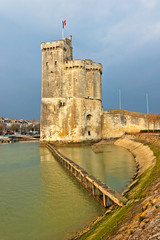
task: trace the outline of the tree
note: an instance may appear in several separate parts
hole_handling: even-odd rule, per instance
[[[20,125],[16,123],[14,123],[12,124],[10,129],[15,132],[16,130],[18,132],[20,129]]]
[[[39,123],[35,125],[35,131],[40,131],[40,123]]]
[[[148,133],[149,131],[149,125],[150,123],[153,124],[153,133],[155,131],[155,127],[157,122],[160,122],[160,115],[159,114],[155,114],[149,113],[148,115],[147,113],[148,125]]]
[[[4,123],[2,122],[0,122],[0,134],[3,134],[4,130]]]
[[[27,128],[26,125],[21,125],[21,132],[26,133],[27,132]]]
[[[33,124],[29,124],[27,127],[28,132],[29,131],[33,131],[32,132],[34,131],[34,127]]]

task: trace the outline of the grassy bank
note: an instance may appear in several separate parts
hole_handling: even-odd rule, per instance
[[[131,222],[132,220],[136,215],[141,213],[142,206],[145,199],[146,198],[152,194],[152,189],[160,177],[160,148],[157,147],[153,145],[149,145],[149,146],[154,153],[156,157],[156,162],[155,166],[151,168],[146,170],[143,174],[138,177],[138,180],[133,188],[125,195],[129,200],[126,206],[125,206],[121,208],[115,207],[112,212],[109,213],[91,228],[89,231],[77,239],[81,240],[83,239],[88,240],[110,239],[116,234],[117,230],[123,227],[123,223],[129,221],[127,222]],[[144,220],[143,219],[140,214],[139,217],[139,221],[140,221]],[[130,234],[132,234],[132,231],[130,231]]]

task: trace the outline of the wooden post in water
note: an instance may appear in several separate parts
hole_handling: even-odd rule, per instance
[[[102,183],[94,177],[88,174],[86,171],[76,164],[71,160],[67,158],[66,158],[55,149],[56,148],[49,144],[46,144],[50,151],[51,150],[53,154],[68,171],[72,173],[76,178],[88,191],[92,193],[95,198],[105,207],[107,207],[115,203],[120,206],[122,206],[128,201],[125,198],[115,191],[108,186],[103,183]],[[98,191],[98,195],[97,193]]]
[[[106,199],[106,195],[103,193],[103,204],[106,209],[107,206]]]
[[[92,185],[92,193],[94,197],[95,195],[95,187],[93,183]]]

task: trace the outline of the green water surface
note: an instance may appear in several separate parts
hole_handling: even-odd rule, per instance
[[[0,240],[62,240],[69,239],[74,233],[82,228],[96,216],[103,212],[103,207],[99,205],[77,181],[56,161],[48,149],[44,148],[39,148],[39,143],[15,143],[11,144],[0,145]],[[71,156],[81,165],[94,175],[100,177],[110,185],[114,186],[121,191],[132,176],[134,169],[134,162],[132,157],[126,150],[122,153],[120,148],[116,146],[116,151],[112,149],[104,150],[109,153],[110,165],[105,154],[105,156],[98,154],[94,160],[90,147],[77,148],[63,148],[62,151]],[[115,167],[110,168],[111,162],[117,161],[117,155],[119,160]],[[111,176],[108,181],[108,170],[111,171]],[[116,167],[122,162],[121,167]],[[128,169],[131,169],[128,177]],[[122,185],[118,182],[122,180]],[[112,185],[112,176],[114,180]],[[117,172],[121,169],[121,173]],[[118,181],[116,186],[116,178]],[[122,175],[124,177],[118,177]]]

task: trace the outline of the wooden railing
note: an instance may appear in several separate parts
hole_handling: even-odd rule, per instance
[[[105,207],[108,207],[115,203],[116,204],[120,206],[123,206],[127,201],[127,199],[125,198],[117,192],[105,184],[98,180],[96,178],[89,174],[82,168],[71,160],[64,156],[52,145],[48,143],[46,145],[48,149],[52,152],[54,156],[62,165],[64,167],[92,194],[95,199]]]

